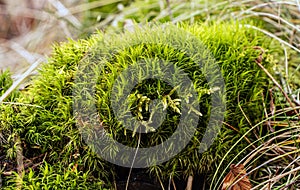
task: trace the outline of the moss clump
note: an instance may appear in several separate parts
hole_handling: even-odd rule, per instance
[[[261,94],[268,84],[267,78],[255,62],[260,53],[254,47],[259,46],[265,49],[269,47],[270,40],[255,31],[243,27],[235,23],[207,24],[169,26],[137,29],[133,33],[115,34],[111,35],[97,34],[87,40],[73,41],[54,48],[54,52],[47,65],[43,66],[38,77],[34,79],[31,87],[17,101],[39,106],[22,107],[17,111],[18,119],[12,122],[13,130],[19,134],[24,145],[24,157],[31,158],[47,152],[46,160],[51,166],[59,165],[64,168],[76,163],[80,171],[90,171],[89,175],[107,182],[106,186],[110,186],[108,178],[115,172],[114,167],[95,153],[101,145],[102,141],[94,142],[97,146],[91,147],[87,145],[91,143],[87,138],[94,139],[100,138],[99,129],[105,129],[108,134],[119,142],[130,147],[148,148],[161,144],[173,134],[180,120],[185,116],[181,114],[184,110],[183,101],[188,102],[189,97],[183,98],[180,93],[189,96],[185,88],[170,85],[168,82],[144,77],[151,74],[147,66],[152,64],[160,73],[169,72],[168,65],[173,65],[174,71],[182,71],[192,82],[192,87],[196,92],[195,101],[190,103],[200,107],[201,113],[191,110],[187,113],[197,115],[199,119],[183,123],[186,132],[178,142],[192,135],[191,139],[178,154],[162,164],[149,167],[149,171],[160,177],[167,178],[171,175],[181,177],[206,173],[211,174],[216,164],[220,161],[227,151],[250,126],[239,108],[240,105],[250,120],[256,122],[262,118]],[[211,147],[205,153],[199,154],[202,139],[211,116],[216,113],[212,111],[213,97],[214,93],[227,103],[224,122],[236,128],[238,132],[223,125],[221,131]],[[220,68],[225,84],[226,93],[211,88],[212,82],[221,79],[212,77],[208,80],[206,70],[213,76],[218,73],[207,63],[203,63],[202,71],[194,57],[186,52],[180,51],[180,47],[188,47],[198,55],[214,60]],[[166,110],[166,115],[155,132],[151,132],[155,126],[143,125],[147,133],[140,135],[135,133],[143,128],[133,127],[131,131],[125,128],[126,122],[121,122],[117,117],[129,115],[133,118],[127,122],[144,123],[151,118],[151,113],[160,115],[159,110]],[[85,84],[78,83],[78,75],[80,80],[85,77],[96,76],[94,90],[83,88]],[[107,147],[102,154],[121,157],[123,163],[129,163],[132,159],[121,154],[115,149]],[[123,74],[126,68],[141,74],[140,81],[129,90],[122,87],[129,84],[135,80],[131,72]],[[225,160],[229,161],[249,143],[245,141]],[[200,49],[193,47],[193,39],[199,39],[203,45]],[[97,131],[90,122],[91,118],[100,119]],[[149,102],[157,98],[161,103],[157,110]],[[94,106],[95,102],[97,113],[89,114],[88,109]],[[267,68],[270,64],[269,59],[264,59],[262,64]],[[162,43],[169,38],[174,46]],[[170,81],[177,81],[176,77],[169,74]],[[80,113],[75,109],[75,118],[73,114],[73,107],[82,109]],[[118,114],[113,110],[115,105],[119,105]],[[127,109],[121,106],[123,100],[127,103]],[[81,105],[72,101],[81,99]],[[126,93],[129,100],[122,99]],[[139,64],[147,65],[140,69]],[[143,160],[148,158],[139,158],[135,161]],[[195,126],[189,126],[195,121]],[[92,137],[88,135],[99,135]]]
[[[39,167],[39,172],[35,172],[30,168],[28,172],[18,180],[22,181],[22,189],[28,190],[37,189],[81,189],[79,190],[88,189],[100,189],[98,188],[104,185],[102,181],[91,176],[89,171],[78,171],[77,167],[73,164],[66,168],[57,164],[57,165],[52,166],[44,162]],[[14,178],[15,177],[9,177],[6,181],[6,189],[17,189],[18,187]]]

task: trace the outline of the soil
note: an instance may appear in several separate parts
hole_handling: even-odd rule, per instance
[[[162,190],[162,188],[158,180],[151,176],[147,173],[147,169],[133,169],[131,173],[130,181],[128,185],[128,190]],[[124,167],[116,166],[117,176],[116,182],[117,181],[116,187],[117,185],[117,190],[125,190],[128,176],[130,169]],[[205,185],[203,179],[205,178],[202,176],[195,176],[193,182],[193,190],[204,189],[205,189]],[[183,179],[174,179],[175,187],[176,185],[176,190],[185,190],[187,181]],[[169,184],[170,183],[166,182],[163,184],[165,189],[171,190],[175,190],[172,183],[169,188]]]

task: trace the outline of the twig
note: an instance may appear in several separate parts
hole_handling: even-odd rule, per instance
[[[266,107],[264,96],[263,92],[262,94],[261,92],[262,96],[263,102],[262,102],[264,110],[265,117],[268,118],[268,113]],[[270,120],[266,121],[268,127],[271,132],[274,132],[275,131],[272,127],[270,123],[271,120],[269,119]],[[270,104],[270,109],[271,107],[272,103],[273,104],[272,100],[273,101],[271,97]],[[272,111],[270,112],[273,113]],[[271,115],[273,116],[274,114]]]
[[[162,182],[162,181],[159,176],[157,176],[162,189],[163,190],[165,190],[164,186]]]
[[[17,88],[34,70],[38,67],[41,62],[45,61],[44,58],[42,58],[38,59],[35,63],[34,62],[31,66],[17,81],[13,83],[13,84],[0,98],[0,104]]]
[[[169,182],[168,186],[168,190],[171,190],[171,186],[172,178],[172,174],[170,174]]]
[[[174,190],[176,190],[176,186],[173,178],[172,179],[171,178]]]
[[[237,96],[238,100],[238,106],[246,120],[247,120],[248,123],[251,127],[252,129],[253,126],[250,120],[244,111],[240,104],[240,92],[238,92],[238,98]],[[257,135],[255,130],[253,130],[253,132],[257,139],[259,139],[258,134]],[[251,142],[250,144],[255,148],[256,148]]]
[[[276,105],[275,107],[273,95],[272,89],[273,88],[269,89],[270,97],[270,110],[271,116],[274,116],[276,109]]]
[[[57,10],[57,14],[59,17],[63,17],[71,23],[77,28],[81,28],[81,24],[77,18],[73,16],[70,12],[70,10],[69,10],[58,0],[49,0],[49,1]]]
[[[22,103],[14,102],[2,102],[2,104],[8,104],[13,105],[26,106],[31,107],[42,108],[43,110],[43,107],[36,105]]]
[[[17,167],[17,171],[19,178],[19,180],[17,182],[17,189],[22,189],[22,177],[24,170],[23,156],[23,152],[21,144],[21,141],[19,136],[15,137],[15,138],[17,149],[16,151],[17,155],[16,153]]]
[[[35,169],[35,168],[43,163],[47,155],[47,153],[43,154],[42,154],[33,158],[30,158],[33,160],[30,160],[30,162],[26,164],[27,163],[23,164],[23,169],[24,167],[25,172],[29,172],[29,169]],[[13,168],[9,171],[4,171],[2,174],[6,176],[8,176],[12,175],[14,171],[18,171],[18,165],[17,168]],[[32,161],[42,157],[43,156],[44,156],[42,160],[42,161],[39,162],[35,164],[34,165]],[[24,156],[23,157],[24,159]]]
[[[186,190],[192,190],[193,176],[189,176],[188,178],[187,187],[186,185]]]
[[[240,131],[231,125],[223,121],[222,123],[232,129],[238,133],[240,133]],[[246,141],[250,144],[252,144],[250,140],[245,136],[246,137],[244,137]],[[256,148],[253,144],[252,146],[255,148]]]
[[[265,30],[259,28],[252,25],[249,25],[247,24],[243,26],[245,26],[245,27],[254,29],[259,31],[275,39],[281,43],[300,53],[300,49],[299,49],[296,47],[283,40],[275,35]]]
[[[257,49],[261,51],[261,53],[259,57],[255,60],[256,64],[264,71],[273,82],[280,90],[283,94],[289,103],[291,107],[292,107],[294,111],[297,115],[300,120],[300,116],[297,110],[294,105],[290,99],[287,94],[280,85],[275,79],[267,70],[261,63],[262,61],[262,55],[264,52],[264,50],[260,47],[256,46],[256,47],[253,48],[256,49]]]
[[[141,137],[141,127],[140,130],[138,142],[134,157],[131,165],[129,173],[126,184],[126,188],[124,189],[128,190],[128,189],[130,178],[132,171],[133,166],[136,159],[136,156],[140,145]]]
[[[33,56],[35,55],[31,53],[22,46],[19,44],[15,42],[11,41],[9,43],[11,49],[18,53],[20,55],[24,58],[25,58],[28,63],[30,63],[30,64],[35,62],[37,58],[35,57],[37,56]]]

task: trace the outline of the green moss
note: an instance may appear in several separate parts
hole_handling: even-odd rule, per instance
[[[8,96],[3,104],[0,104],[0,153],[1,156],[4,151],[5,144],[9,141],[8,138],[11,133],[11,131],[13,124],[17,119],[18,121],[18,116],[14,113],[18,112],[18,107],[13,104],[15,100],[19,97],[19,93],[18,91],[14,91]],[[4,72],[0,71],[0,96],[2,96],[6,90],[10,89],[9,88],[13,83],[13,81],[11,77],[11,74],[8,70]]]
[[[239,106],[243,109],[250,121],[254,123],[262,119],[262,100],[261,95],[268,85],[268,79],[255,62],[260,53],[254,47],[259,46],[265,49],[269,48],[270,40],[255,31],[246,28],[234,23],[218,23],[209,25],[197,24],[190,26],[184,24],[176,26],[181,30],[189,33],[201,41],[214,58],[221,70],[226,86],[226,110],[224,122],[236,128],[238,132],[224,125],[214,143],[205,153],[199,154],[200,143],[207,125],[211,111],[211,105],[210,87],[204,73],[199,70],[198,65],[186,53],[162,43],[150,43],[162,39],[168,39],[166,33],[170,35],[175,44],[185,47],[193,46],[192,37],[182,41],[182,36],[178,36],[177,42],[172,33],[176,30],[159,29],[153,30],[149,28],[143,29],[135,29],[135,33],[115,34],[111,35],[97,34],[87,40],[73,41],[55,46],[53,54],[49,60],[49,64],[45,64],[40,71],[40,75],[34,79],[30,88],[17,101],[42,107],[35,107],[31,106],[18,108],[18,118],[12,122],[11,127],[21,136],[22,142],[27,146],[24,150],[24,156],[30,158],[47,152],[47,162],[51,165],[58,162],[62,167],[66,167],[73,163],[79,163],[83,172],[90,171],[89,175],[104,180],[109,187],[108,177],[112,175],[114,167],[103,159],[95,154],[92,148],[87,145],[77,127],[80,117],[83,118],[81,124],[86,130],[89,126],[84,121],[89,118],[99,115],[103,125],[109,134],[122,143],[132,147],[136,147],[140,136],[123,127],[116,118],[111,105],[112,96],[111,92],[114,82],[124,69],[139,64],[141,60],[152,60],[148,63],[164,64],[161,60],[171,63],[177,68],[185,71],[194,84],[202,114],[198,122],[197,131],[187,146],[173,158],[161,165],[150,167],[149,171],[158,176],[168,178],[170,174],[180,177],[196,174],[212,173],[218,162],[222,159],[226,152],[250,127]],[[125,114],[131,112],[142,121],[150,117],[147,107],[150,99],[158,98],[165,101],[168,106],[166,120],[158,130],[161,133],[150,133],[142,135],[140,147],[150,147],[159,144],[168,138],[174,131],[181,116],[181,106],[175,103],[179,97],[178,93],[172,93],[175,87],[155,79],[150,83],[145,80],[130,92],[129,101],[130,105]],[[97,81],[95,98],[98,114],[94,115],[81,115],[75,120],[72,109],[74,88],[88,96],[91,89],[78,89],[81,85],[74,81],[77,75],[84,73],[88,76],[96,73]],[[226,160],[230,161],[240,150],[249,144],[244,140]],[[121,80],[116,86],[117,90],[122,85],[130,82],[130,80]],[[273,64],[264,58],[262,63],[266,68]],[[207,55],[205,51],[201,52],[195,46],[193,50],[199,54]],[[121,90],[116,96],[114,100],[118,101],[122,95]],[[83,101],[88,108],[94,102]],[[114,51],[104,54],[102,53],[115,47]],[[118,150],[107,149],[114,155]],[[146,43],[135,43],[145,40]],[[270,56],[267,51],[264,56]],[[186,122],[186,128],[191,127]],[[254,137],[249,135],[250,140]]]
[[[1,71],[0,69],[0,96],[2,96],[7,89],[8,91],[8,89],[13,83],[13,81],[11,77],[11,73],[7,70],[5,71]],[[18,97],[18,92],[14,91],[16,92],[14,92],[8,97],[7,97],[6,101],[12,101],[16,98]]]
[[[78,170],[76,165],[71,165],[65,169],[62,165],[57,164],[53,166],[50,165],[45,162],[40,167],[39,173],[35,172],[31,169],[29,169],[28,173],[21,179],[15,172],[15,176],[11,176],[6,182],[4,189],[17,189],[16,180],[22,181],[22,189],[26,190],[45,189],[67,189],[71,190],[80,189],[80,190],[87,189],[100,189],[105,190],[105,188],[100,188],[103,186],[103,182],[100,180],[95,178],[91,175],[89,171],[85,172],[79,171]]]

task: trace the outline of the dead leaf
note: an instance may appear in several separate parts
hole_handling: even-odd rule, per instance
[[[230,167],[230,171],[226,176],[223,183],[222,188],[222,190],[250,190],[252,186],[248,178],[249,177],[244,175],[246,175],[246,172],[243,164],[237,164],[239,165],[232,164]]]

